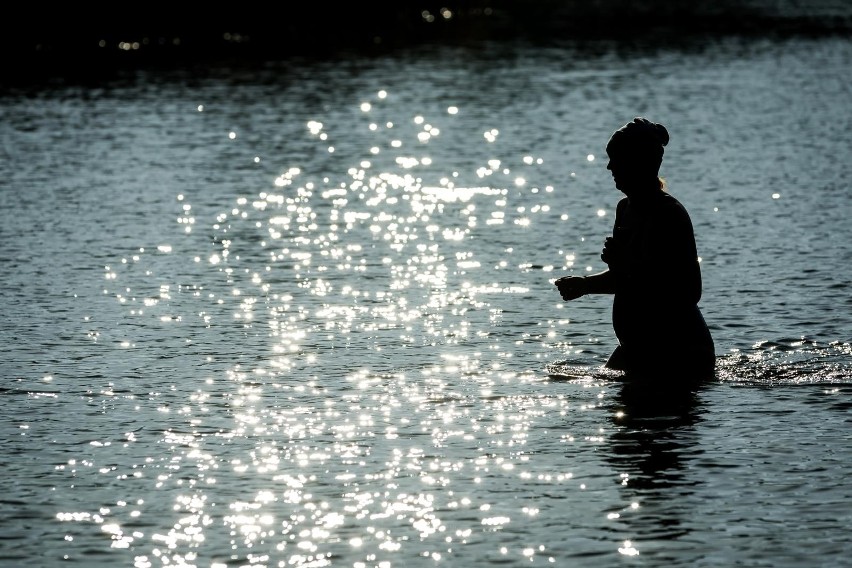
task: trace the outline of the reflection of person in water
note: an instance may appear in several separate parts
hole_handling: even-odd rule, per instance
[[[567,276],[557,279],[555,284],[564,300],[573,300],[587,294],[614,294],[612,321],[619,344],[606,363],[607,367],[642,376],[681,375],[683,379],[704,379],[712,376],[715,364],[714,343],[698,305],[702,292],[701,275],[691,219],[682,204],[665,190],[665,184],[658,174],[669,135],[664,126],[639,117],[614,132],[607,145],[608,165],[617,188],[626,195],[617,205],[613,235],[607,238],[600,258],[609,266],[605,271],[585,277]]]
[[[633,382],[627,381],[615,392],[610,405],[612,420],[615,427],[608,439],[607,459],[621,472],[629,473],[631,486],[659,492],[670,486],[683,482],[686,462],[701,452],[692,447],[699,442],[695,427],[703,418],[701,388],[673,388],[669,386],[663,391],[651,388],[640,381]]]
[[[675,550],[671,547],[688,546],[689,535],[695,526],[695,487],[701,484],[701,476],[706,474],[699,465],[707,448],[702,443],[702,429],[700,425],[706,415],[701,385],[692,384],[688,387],[683,383],[657,385],[643,381],[623,381],[602,406],[610,411],[612,426],[605,445],[601,447],[602,456],[611,467],[613,484],[618,483],[623,502],[641,503],[640,510],[621,519],[622,529],[628,532],[637,540],[646,543],[642,554],[659,559]]]

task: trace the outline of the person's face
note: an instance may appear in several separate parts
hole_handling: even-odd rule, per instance
[[[626,154],[623,148],[608,146],[606,150],[608,157],[607,169],[611,172],[616,188],[628,195],[637,177],[637,169],[635,164]]]
[[[616,188],[629,197],[637,188],[641,190],[649,186],[649,180],[656,180],[657,170],[647,158],[643,158],[641,152],[636,148],[619,140],[610,142],[605,149],[608,157],[607,169],[611,172]]]

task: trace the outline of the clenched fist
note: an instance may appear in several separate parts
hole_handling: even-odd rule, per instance
[[[608,266],[612,267],[621,263],[624,255],[623,247],[621,245],[620,241],[615,239],[614,237],[607,237],[603,248],[600,257]]]
[[[563,300],[568,301],[578,298],[586,294],[585,283],[584,277],[570,276],[566,276],[558,279],[554,282],[560,293]]]

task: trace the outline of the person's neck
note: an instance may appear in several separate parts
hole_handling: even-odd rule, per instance
[[[628,197],[630,204],[639,205],[652,201],[665,193],[661,187],[659,180],[656,176],[653,180],[644,181],[636,184],[632,189]]]

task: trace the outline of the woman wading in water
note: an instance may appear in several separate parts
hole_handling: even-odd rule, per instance
[[[617,205],[613,235],[606,238],[601,258],[609,267],[603,272],[583,277],[565,276],[554,282],[566,302],[588,294],[613,294],[612,322],[619,344],[606,363],[606,367],[626,371],[629,375],[648,379],[661,378],[691,381],[712,378],[715,365],[714,343],[698,305],[702,292],[701,275],[692,223],[687,211],[679,201],[665,191],[665,184],[658,174],[669,136],[665,126],[637,117],[614,133],[607,144],[608,166],[616,186],[625,196]]]

